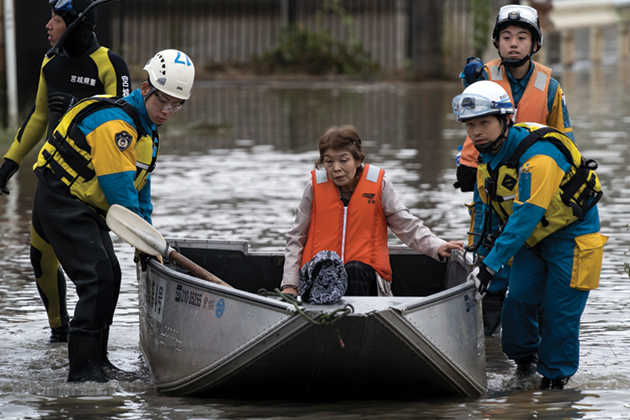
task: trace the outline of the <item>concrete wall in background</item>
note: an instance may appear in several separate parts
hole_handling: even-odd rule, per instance
[[[274,45],[280,30],[290,22],[312,30],[327,29],[335,36],[348,42],[360,41],[385,72],[406,72],[421,80],[440,78],[450,80],[457,78],[467,56],[472,54],[472,21],[471,0],[340,0],[344,13],[319,13],[325,0],[125,0],[112,2],[97,9],[99,22],[96,29],[100,42],[123,56],[130,66],[141,66],[157,51],[167,48],[177,48],[186,51],[199,67],[220,63],[245,63]],[[589,58],[596,61],[601,58],[602,40],[607,35],[606,28],[613,28],[618,35],[618,57],[627,57],[630,46],[630,0],[522,0],[521,4],[550,3],[553,7],[545,18],[550,24],[543,28],[546,43],[535,59],[547,64],[558,62],[566,66],[581,58],[575,56],[575,39],[580,39],[580,31],[589,31]],[[35,96],[41,60],[49,47],[45,26],[51,15],[47,0],[13,0],[15,5],[19,104],[22,118],[30,108]],[[0,112],[0,123],[4,123],[5,98],[3,29],[0,18]],[[489,0],[493,8],[491,27],[501,5],[516,2],[508,0]],[[488,41],[488,48],[482,58],[496,58],[496,51]]]

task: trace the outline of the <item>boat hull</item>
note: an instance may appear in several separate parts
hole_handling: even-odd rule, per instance
[[[159,391],[173,395],[191,395],[215,398],[264,399],[384,399],[419,400],[430,397],[463,396],[480,396],[486,390],[485,351],[480,305],[473,300],[474,285],[464,281],[428,296],[364,297],[345,297],[336,305],[302,305],[299,312],[293,304],[273,295],[267,297],[248,291],[226,288],[200,280],[171,267],[152,262],[144,272],[138,267],[140,314],[140,339],[141,349]],[[249,255],[260,261],[271,261],[278,255],[251,255],[243,243],[179,241],[179,248],[185,253],[186,247],[203,250],[203,254],[222,255],[223,262],[235,261],[241,269]],[[447,272],[460,278],[465,272],[452,261]],[[336,310],[339,318],[323,326],[318,324]]]

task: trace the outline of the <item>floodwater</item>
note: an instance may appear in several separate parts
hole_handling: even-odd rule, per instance
[[[131,248],[116,238],[116,249],[123,268],[123,285],[111,333],[109,357],[123,369],[138,372],[138,380],[114,380],[104,384],[67,384],[67,350],[63,344],[49,344],[47,322],[30,268],[28,236],[35,177],[29,170],[35,155],[31,155],[10,184],[12,194],[0,197],[0,419],[251,419],[320,418],[343,419],[370,418],[475,419],[630,419],[630,282],[623,263],[630,262],[630,233],[626,227],[630,220],[630,87],[628,62],[600,67],[576,67],[558,77],[565,91],[578,145],[585,156],[599,161],[599,173],[605,193],[600,208],[602,231],[611,238],[606,246],[600,288],[591,293],[581,324],[581,366],[564,391],[515,390],[510,380],[515,366],[502,355],[498,338],[487,338],[488,393],[479,399],[424,400],[417,402],[325,403],[289,402],[280,394],[276,401],[218,400],[167,397],[155,391],[139,350],[137,288]],[[368,162],[386,169],[404,203],[442,238],[463,240],[469,223],[464,205],[472,197],[453,189],[455,148],[464,138],[463,127],[450,115],[450,100],[462,90],[458,83],[407,84],[401,83],[246,83],[198,82],[192,99],[161,129],[163,141],[161,156],[153,180],[154,224],[166,238],[246,239],[254,249],[280,249],[316,155],[316,142],[327,126],[351,123],[357,126],[364,142]],[[74,287],[69,285],[70,307],[75,303]],[[272,386],[275,377],[259,386]]]

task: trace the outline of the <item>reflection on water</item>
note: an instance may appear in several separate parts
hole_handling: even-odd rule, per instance
[[[512,363],[502,355],[499,338],[487,339],[488,396],[477,400],[317,404],[268,401],[261,404],[165,397],[155,392],[141,358],[138,343],[137,291],[131,247],[115,239],[125,277],[111,335],[110,357],[124,369],[139,372],[139,380],[80,385],[66,383],[67,361],[65,346],[47,344],[47,323],[31,274],[28,251],[28,235],[35,178],[28,169],[35,157],[31,155],[10,186],[12,193],[0,199],[0,418],[153,418],[174,419],[197,418],[360,418],[483,418],[506,419],[539,418],[630,418],[627,393],[630,388],[630,287],[622,265],[629,260],[630,232],[624,226],[630,222],[629,126],[630,117],[628,65],[567,72],[559,78],[566,94],[578,145],[586,157],[597,159],[605,195],[600,206],[603,233],[609,235],[600,288],[592,292],[582,321],[580,369],[565,391],[536,391],[511,389]],[[404,203],[442,238],[463,239],[469,223],[464,205],[472,196],[454,191],[454,151],[464,136],[463,127],[450,116],[450,100],[462,90],[458,84],[362,84],[343,83],[289,84],[199,83],[191,100],[164,126],[161,158],[153,178],[154,224],[164,236],[222,239],[247,239],[255,249],[280,249],[316,155],[316,142],[327,126],[351,123],[357,126],[364,140],[368,162],[386,169]],[[74,290],[70,287],[70,306],[75,302]]]

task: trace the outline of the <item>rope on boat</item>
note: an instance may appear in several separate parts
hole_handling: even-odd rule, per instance
[[[293,305],[298,313],[304,318],[311,323],[323,327],[330,325],[334,330],[339,342],[340,347],[344,348],[345,346],[338,328],[337,323],[340,319],[349,314],[354,312],[352,305],[348,304],[331,312],[321,314],[316,320],[307,315],[303,310],[301,306],[303,303],[300,298],[299,300],[297,295],[293,294],[282,293],[277,287],[272,291],[268,291],[264,289],[259,290],[258,294],[267,297],[272,296],[276,296],[288,303]]]

